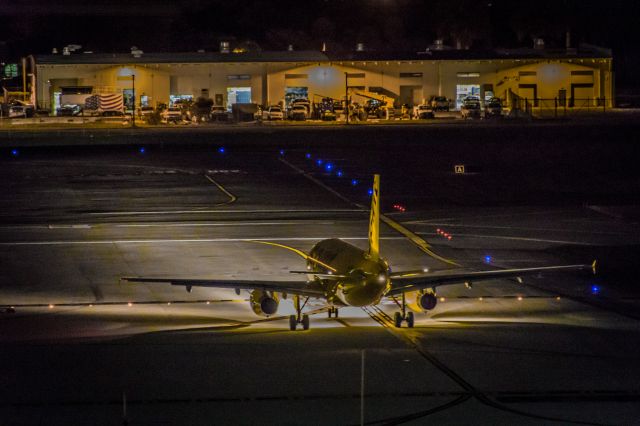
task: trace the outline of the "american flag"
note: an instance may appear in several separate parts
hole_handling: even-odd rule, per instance
[[[114,111],[122,111],[124,106],[123,98],[122,94],[98,94],[90,96],[86,99],[85,104],[85,109],[89,110]]]
[[[99,95],[93,95],[86,98],[85,103],[85,107],[83,107],[87,110],[97,110],[99,106]]]
[[[102,94],[98,96],[100,101],[99,104],[99,108],[103,111],[122,111],[124,106],[123,98],[123,94]]]

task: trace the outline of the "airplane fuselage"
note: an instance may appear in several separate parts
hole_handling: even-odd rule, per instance
[[[353,306],[366,306],[378,303],[390,286],[389,271],[388,263],[382,258],[375,259],[365,251],[339,239],[327,239],[317,243],[310,252],[310,256],[335,269],[334,274],[342,278],[320,280],[325,292],[328,302]],[[313,280],[312,272],[327,273],[326,269],[317,263],[308,262],[307,267]]]

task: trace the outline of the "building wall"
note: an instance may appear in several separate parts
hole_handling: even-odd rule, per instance
[[[396,98],[397,103],[411,101],[416,104],[434,95],[442,95],[455,100],[457,93],[457,85],[464,84],[491,85],[496,96],[507,99],[510,91],[519,96],[532,94],[531,85],[536,85],[538,99],[554,99],[563,88],[570,98],[572,84],[577,96],[589,98],[595,106],[598,98],[607,97],[607,105],[611,106],[613,84],[610,59],[520,60],[492,60],[440,61],[375,61],[316,63],[209,63],[187,64],[79,65],[37,65],[37,101],[40,107],[50,108],[52,94],[64,85],[94,86],[96,91],[121,91],[132,87],[131,75],[135,74],[137,103],[142,95],[149,96],[151,106],[169,103],[169,95],[190,95],[196,98],[205,91],[212,99],[221,94],[225,106],[227,101],[227,89],[231,87],[251,87],[251,102],[263,104],[275,104],[283,100],[286,87],[307,87],[310,100],[315,95],[343,99],[345,91],[345,73],[349,73],[348,86],[361,86],[368,90],[382,88],[384,94]],[[584,71],[593,71],[592,75]]]

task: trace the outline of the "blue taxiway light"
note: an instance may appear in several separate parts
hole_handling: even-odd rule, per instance
[[[330,163],[327,163],[325,167],[327,171],[331,171],[333,167],[334,166]]]
[[[284,155],[285,154],[285,150],[281,150],[279,151],[280,155]]]
[[[356,179],[352,179],[351,184],[353,185],[351,186],[356,186],[358,184],[358,180]]]
[[[600,287],[596,285],[593,285],[591,288],[591,290],[592,294],[596,295],[597,294],[600,292]]]
[[[311,157],[312,157],[310,153],[307,153],[306,156],[307,159],[311,159]]]
[[[319,167],[320,166],[323,164],[323,160],[319,159],[316,161],[316,163]]]
[[[484,259],[486,263],[491,263],[492,258],[490,258],[492,257],[487,255]]]
[[[371,196],[373,193],[373,189],[369,189],[368,191],[368,195]]]
[[[224,147],[219,147],[218,150],[218,152],[222,154],[226,152],[224,151],[226,151]]]
[[[343,172],[341,171],[337,171],[337,175],[338,177],[342,177],[343,176]]]
[[[19,155],[19,151],[17,149],[13,149],[11,152],[11,153],[13,156],[17,156]]]
[[[139,153],[143,154],[147,151],[146,150],[144,147],[140,147],[142,148],[139,148]]]

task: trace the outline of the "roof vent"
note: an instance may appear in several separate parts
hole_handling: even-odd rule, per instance
[[[220,44],[220,53],[230,53],[230,45],[229,41],[221,41]]]
[[[364,50],[364,43],[357,43],[356,46],[356,51],[361,52],[365,51]]]

